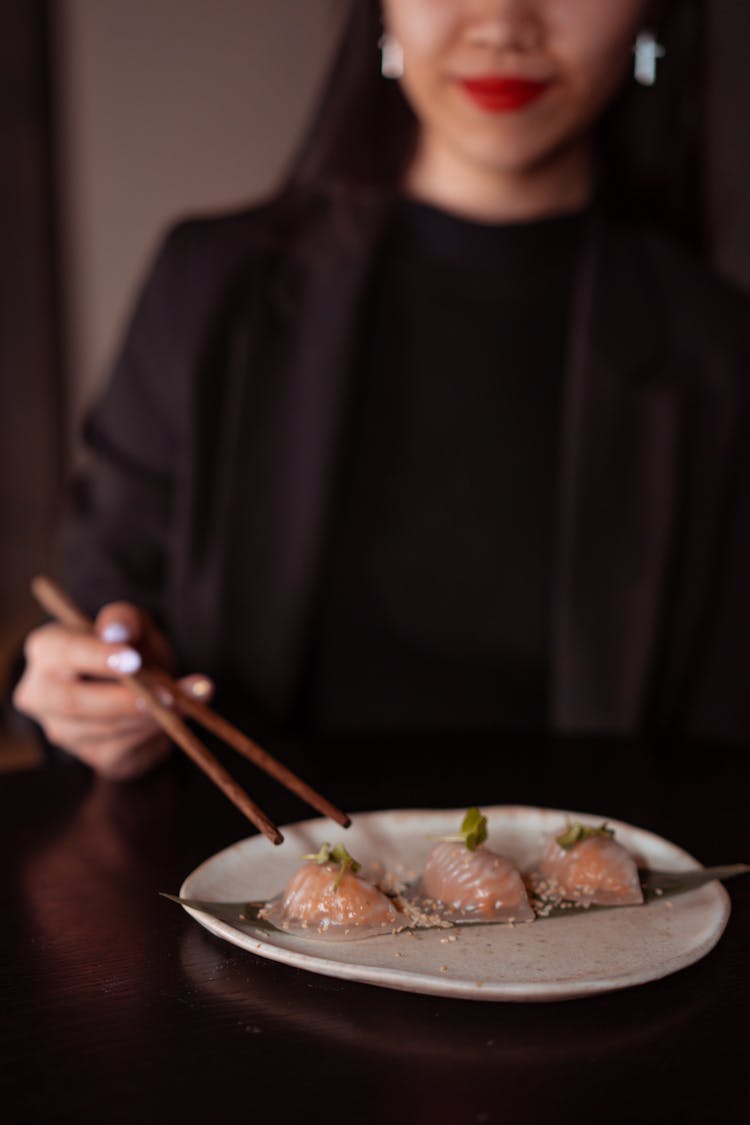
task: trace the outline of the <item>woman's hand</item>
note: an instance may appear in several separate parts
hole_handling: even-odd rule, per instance
[[[137,671],[143,662],[169,669],[173,659],[165,638],[146,614],[127,602],[105,605],[95,621],[95,634],[87,634],[56,624],[43,625],[28,636],[25,648],[26,669],[13,694],[14,707],[38,721],[50,742],[65,749],[103,776],[121,781],[142,775],[164,760],[170,752],[170,741],[125,685],[118,682],[115,675]],[[203,676],[189,676],[179,683],[205,701],[213,692],[212,684]]]

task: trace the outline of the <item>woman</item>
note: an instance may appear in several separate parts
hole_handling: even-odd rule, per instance
[[[316,121],[284,192],[266,208],[179,226],[165,242],[140,302],[112,384],[91,417],[88,435],[97,462],[79,488],[67,530],[69,587],[97,615],[98,640],[49,624],[31,635],[15,705],[38,719],[50,739],[109,776],[135,776],[162,759],[168,747],[110,672],[132,670],[141,658],[207,672],[218,682],[222,710],[240,701],[255,723],[329,732],[441,728],[591,730],[628,735],[655,728],[737,739],[748,736],[750,495],[746,448],[748,331],[746,303],[701,271],[689,251],[663,233],[668,224],[683,241],[697,241],[695,149],[680,140],[698,77],[688,66],[696,5],[677,0],[670,10],[635,0],[389,0],[379,5],[353,0],[344,40]],[[661,20],[667,54],[653,90],[632,88],[633,42],[640,79],[649,82],[662,47],[647,31]],[[211,682],[188,681],[207,694]]]

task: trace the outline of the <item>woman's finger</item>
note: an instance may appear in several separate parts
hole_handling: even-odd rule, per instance
[[[45,721],[45,733],[50,742],[67,749],[86,745],[101,744],[115,740],[135,743],[151,737],[159,728],[148,716],[138,715],[128,719],[121,719],[115,723],[99,719],[86,719],[59,717],[51,717]]]
[[[115,723],[120,720],[144,715],[132,693],[126,686],[114,682],[72,681],[49,676],[42,683],[38,680],[30,687],[25,701],[31,710],[37,710],[48,718],[60,718],[84,720],[98,718]]]
[[[121,601],[107,604],[98,613],[95,622],[95,632],[100,639],[107,643],[121,643],[137,644],[142,640],[150,622],[146,615],[135,606],[127,602]]]
[[[95,623],[96,634],[106,643],[113,644],[127,643],[138,649],[144,661],[171,670],[174,665],[174,658],[171,648],[164,635],[148,614],[128,602],[113,602],[103,607],[97,616]]]
[[[113,645],[105,643],[95,635],[76,631],[56,624],[50,624],[35,630],[27,638],[25,649],[27,664],[38,671],[53,670],[58,677],[74,678],[81,675],[108,677],[119,674],[136,672],[141,666],[141,657],[135,649],[123,644]]]

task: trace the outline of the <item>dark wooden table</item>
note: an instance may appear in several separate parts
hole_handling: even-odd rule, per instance
[[[210,935],[156,892],[176,889],[195,864],[249,832],[240,815],[190,766],[174,763],[141,782],[119,785],[96,780],[76,765],[0,777],[0,1120],[6,1125],[66,1122],[397,1122],[433,1125],[490,1122],[702,1122],[731,1125],[749,1120],[750,877],[729,884],[734,910],[725,935],[711,955],[676,975],[636,988],[568,1003],[506,1004],[439,999],[346,983],[261,960]],[[350,809],[516,802],[577,808],[622,818],[665,835],[709,864],[750,859],[750,756],[744,751],[715,748],[663,748],[591,741],[549,742],[509,739],[500,742],[415,740],[315,748],[307,774],[324,792]],[[279,822],[309,815],[301,803],[231,765]]]

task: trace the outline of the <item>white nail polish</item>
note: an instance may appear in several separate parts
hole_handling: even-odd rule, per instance
[[[117,622],[112,622],[102,630],[101,637],[106,643],[124,643],[130,639],[130,630],[123,623]]]
[[[138,652],[133,649],[126,649],[112,654],[108,657],[106,662],[109,668],[118,673],[126,675],[134,673],[140,669],[142,661]]]

